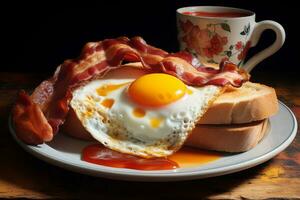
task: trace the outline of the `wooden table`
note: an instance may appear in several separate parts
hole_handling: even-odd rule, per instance
[[[46,77],[45,75],[33,74],[9,73],[0,72],[0,118],[1,128],[0,151],[0,198],[72,198],[97,198],[106,199],[110,198],[131,199],[153,199],[157,198],[184,199],[198,199],[202,198],[219,199],[265,199],[269,198],[300,199],[300,138],[299,131],[293,143],[283,152],[271,160],[258,166],[238,173],[200,180],[165,183],[147,183],[118,181],[92,177],[75,173],[53,166],[42,161],[25,152],[13,139],[8,130],[7,121],[11,106],[15,98],[17,91],[22,88],[28,89],[33,88],[42,80]],[[287,79],[278,81],[280,75],[274,75],[272,79],[256,75],[254,80],[267,84],[276,88],[279,99],[286,103],[296,114],[298,121],[300,121],[300,82],[295,83]]]

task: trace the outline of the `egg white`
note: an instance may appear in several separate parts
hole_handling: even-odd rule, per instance
[[[216,86],[194,87],[188,87],[192,92],[192,94],[187,94],[182,98],[177,101],[165,106],[157,108],[149,108],[138,105],[129,98],[127,91],[129,84],[139,77],[145,74],[142,70],[127,68],[123,68],[108,73],[104,78],[92,81],[86,85],[75,90],[70,104],[84,127],[94,138],[109,148],[117,151],[147,158],[152,157],[164,157],[170,155],[176,151],[181,147],[198,120],[205,113],[211,102],[220,94],[221,88]],[[122,84],[129,83],[111,92],[106,96],[99,96],[95,90],[105,84]],[[139,118],[133,115],[133,109],[139,107],[146,111],[146,116]],[[111,108],[106,108],[100,104],[105,98],[115,99],[114,103]],[[150,123],[151,118],[159,118],[163,120],[158,127],[153,128]]]

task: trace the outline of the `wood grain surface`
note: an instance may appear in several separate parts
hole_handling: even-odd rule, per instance
[[[92,177],[71,172],[51,165],[39,160],[26,152],[14,141],[8,130],[8,116],[18,90],[22,88],[29,90],[34,88],[47,75],[34,74],[8,73],[0,72],[0,121],[1,125],[0,152],[0,198],[12,198],[45,199],[53,198],[66,199],[83,198],[110,199],[114,198],[123,199],[203,199],[201,198],[213,199],[300,199],[300,138],[299,131],[293,143],[284,151],[274,158],[267,162],[260,165],[244,171],[228,175],[200,180],[178,182],[162,183],[149,183],[118,181]],[[300,119],[300,81],[294,82],[290,80],[278,80],[282,77],[276,76],[271,79],[263,75],[253,77],[255,81],[266,84],[275,88],[279,99],[288,105],[296,115],[298,122]]]

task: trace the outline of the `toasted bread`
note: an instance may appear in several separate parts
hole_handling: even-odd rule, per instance
[[[278,110],[278,103],[275,91],[273,88],[261,84],[249,82],[245,82],[242,87],[238,88],[231,88],[218,97],[199,121],[198,124],[235,124],[248,123],[265,119],[275,114]]]
[[[195,129],[194,129],[185,143],[185,145],[210,150],[230,152],[243,152],[248,150],[254,147],[263,137],[267,132],[268,128],[268,119],[260,121],[252,122],[247,124],[223,125],[197,125]]]
[[[66,134],[79,139],[86,140],[94,140],[92,136],[90,134],[83,126],[77,116],[74,110],[70,107],[70,109],[66,118],[65,122],[62,127],[62,132],[66,133]]]

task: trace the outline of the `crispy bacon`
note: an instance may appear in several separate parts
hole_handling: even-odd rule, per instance
[[[57,69],[53,77],[41,83],[34,91],[30,97],[23,91],[20,92],[17,102],[13,109],[13,120],[17,136],[23,141],[28,144],[40,144],[52,140],[54,134],[56,134],[61,124],[63,124],[69,109],[69,102],[72,98],[72,90],[81,85],[91,80],[102,76],[108,71],[120,67],[122,63],[139,62],[143,64],[144,69],[163,72],[176,76],[188,85],[201,86],[209,84],[223,86],[227,84],[237,87],[249,79],[249,75],[232,64],[227,62],[223,62],[218,70],[199,66],[193,63],[193,57],[186,52],[182,52],[170,54],[162,50],[149,45],[140,37],[135,37],[130,39],[126,37],[121,37],[116,39],[109,39],[98,42],[88,43],[84,46],[81,54],[77,59],[67,60],[61,65]]]
[[[53,134],[52,128],[49,124],[46,118],[38,105],[39,104],[34,103],[30,97],[22,90],[19,94],[18,100],[17,100],[16,104],[13,109],[13,119],[17,136],[23,141],[28,144],[37,144],[52,140]]]

